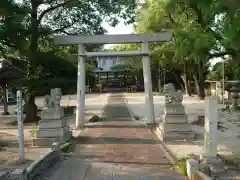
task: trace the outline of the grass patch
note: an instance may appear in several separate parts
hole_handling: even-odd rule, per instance
[[[65,152],[69,149],[72,144],[73,143],[67,142],[60,145],[60,150],[61,152]]]
[[[179,173],[185,176],[187,176],[187,171],[186,162],[187,158],[181,158],[177,160],[176,161],[173,165],[173,168],[177,170]]]
[[[89,120],[89,122],[99,122],[103,121],[103,118],[102,118],[97,115],[92,116]]]
[[[29,129],[29,133],[30,137],[36,137],[37,132],[39,128],[38,126],[34,126],[30,131]]]

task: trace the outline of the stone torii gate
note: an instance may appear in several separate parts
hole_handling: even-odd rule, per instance
[[[78,51],[79,61],[78,59],[77,92],[76,120],[76,128],[84,128],[84,119],[85,97],[85,62],[86,58],[93,57],[104,57],[102,56],[111,57],[111,56],[126,57],[141,56],[142,58],[144,81],[145,96],[147,115],[147,124],[155,124],[155,119],[153,99],[152,86],[151,74],[149,52],[149,42],[162,42],[171,41],[172,33],[168,31],[164,31],[160,33],[148,34],[133,34],[111,35],[103,35],[81,36],[55,36],[55,42],[61,45],[79,45]],[[129,44],[132,43],[142,43],[142,51],[115,52],[85,52],[85,45],[96,44]]]

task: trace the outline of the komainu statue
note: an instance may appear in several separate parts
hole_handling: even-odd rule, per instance
[[[167,83],[169,84],[165,84],[163,90],[163,92],[165,96],[165,104],[181,104],[183,100],[183,94],[181,90],[177,90],[177,92],[173,84],[171,83]]]

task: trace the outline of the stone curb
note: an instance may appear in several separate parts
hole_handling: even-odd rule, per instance
[[[165,154],[166,156],[170,161],[170,162],[174,164],[176,162],[177,158],[166,146],[164,142],[160,139],[159,134],[158,134],[156,129],[159,127],[155,127],[155,129],[153,130],[151,130],[154,135],[162,142],[160,147]]]
[[[53,149],[46,153],[38,159],[36,160],[26,168],[24,169],[17,169],[10,174],[9,180],[34,180],[38,175],[42,174],[45,170],[49,169],[50,166],[56,163],[60,160],[61,156],[60,151],[60,143],[53,143],[52,148]]]
[[[134,121],[136,121],[134,117],[135,115],[132,109],[132,108],[129,107],[128,101],[125,95],[126,94],[123,94],[123,98],[126,104],[126,106],[131,116],[131,119]]]

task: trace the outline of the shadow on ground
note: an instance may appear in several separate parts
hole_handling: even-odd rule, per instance
[[[144,128],[145,128],[145,125],[95,125],[94,123],[92,124],[88,124],[84,126],[87,128],[115,128],[113,129],[117,128],[121,128],[119,129],[124,128],[141,128],[139,129]]]
[[[124,96],[123,94],[111,94],[109,98],[108,103],[104,109],[103,115],[104,119],[104,121],[128,121],[132,119],[131,114],[128,109],[125,101]]]

